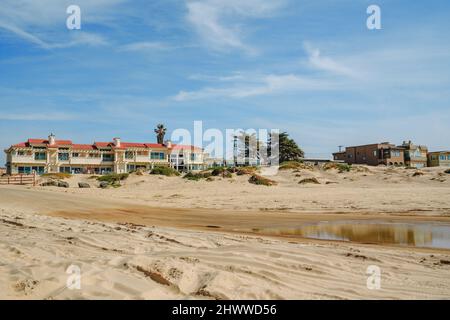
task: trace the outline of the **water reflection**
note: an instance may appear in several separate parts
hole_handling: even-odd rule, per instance
[[[450,225],[439,223],[415,223],[373,222],[347,221],[325,221],[315,224],[308,224],[300,226],[297,228],[282,228],[252,229],[253,232],[261,233],[270,235],[291,236],[314,239],[349,241],[362,243],[383,244],[391,244],[417,247],[440,248],[450,249]]]

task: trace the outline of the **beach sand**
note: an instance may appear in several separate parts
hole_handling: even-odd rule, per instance
[[[310,221],[350,219],[364,220],[385,219],[396,221],[430,221],[450,223],[450,178],[441,167],[422,169],[423,175],[413,176],[415,169],[364,168],[347,173],[317,170],[286,171],[273,178],[279,185],[272,187],[249,185],[247,176],[211,181],[186,181],[179,177],[130,176],[120,188],[103,190],[95,187],[96,181],[80,175],[69,179],[70,188],[15,186],[0,186],[0,299],[433,299],[450,299],[450,250],[444,250],[312,240],[292,237],[277,237],[250,231],[271,226],[283,227]],[[366,269],[372,264],[381,269],[381,290],[368,290]],[[81,269],[81,290],[67,289],[67,268],[73,264]],[[298,180],[315,176],[321,185],[300,185]],[[76,184],[81,181],[90,182],[92,189],[79,189]]]

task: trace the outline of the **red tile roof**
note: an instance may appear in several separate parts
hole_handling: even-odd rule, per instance
[[[32,144],[48,144],[49,142],[48,140],[42,139],[29,139],[28,138],[27,143],[31,145]],[[72,145],[72,141],[70,140],[55,140],[55,145]]]
[[[114,149],[141,148],[149,149],[160,148],[166,148],[166,146],[162,144],[152,143],[121,142],[121,146],[119,148],[115,147],[114,142],[95,142],[92,145],[88,144],[75,144],[70,140],[56,140],[54,145],[49,146],[49,141],[45,139],[28,139],[28,141],[17,144],[11,146],[14,147],[28,147],[32,145],[45,145],[48,147],[54,147],[69,146],[74,149],[81,150],[94,150],[98,148],[105,148],[110,147]],[[171,148],[173,150],[185,150],[202,151],[201,148],[189,145],[177,145],[173,144]]]
[[[97,149],[92,145],[86,144],[73,144],[72,147],[73,149],[78,150],[93,150]]]

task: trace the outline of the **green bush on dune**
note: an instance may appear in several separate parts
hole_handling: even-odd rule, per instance
[[[331,162],[324,165],[323,168],[325,170],[337,169],[339,173],[348,172],[350,172],[352,168],[352,166],[348,164],[344,163],[337,163]]]
[[[198,181],[202,179],[206,179],[211,177],[212,176],[210,172],[203,172],[197,173],[189,172],[182,178],[193,181]]]
[[[151,170],[150,174],[154,175],[173,176],[179,176],[180,174],[178,171],[172,168],[163,166],[157,166]]]
[[[129,174],[127,173],[123,173],[121,174],[109,174],[97,177],[97,180],[101,182],[107,182],[111,184],[117,183],[123,180],[126,180],[129,176]]]

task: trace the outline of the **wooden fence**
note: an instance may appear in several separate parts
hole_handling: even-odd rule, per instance
[[[0,185],[31,185],[35,186],[36,185],[36,181],[37,179],[36,174],[19,174],[15,175],[7,176],[0,177]]]

